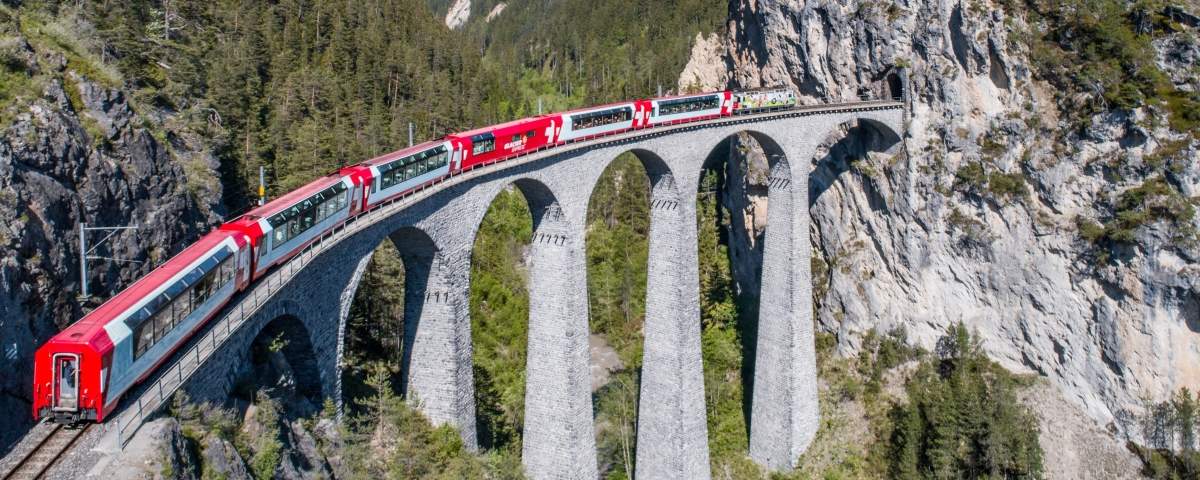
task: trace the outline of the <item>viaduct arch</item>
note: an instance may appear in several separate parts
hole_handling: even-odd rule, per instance
[[[872,148],[897,153],[906,115],[901,102],[867,102],[815,107],[630,132],[532,154],[468,172],[360,215],[269,275],[235,301],[133,397],[105,428],[121,443],[164,401],[164,396],[182,386],[195,399],[223,400],[232,388],[237,365],[261,330],[278,317],[293,316],[308,332],[323,395],[341,391],[339,367],[345,323],[355,291],[375,247],[388,238],[397,244],[406,268],[404,392],[433,422],[457,425],[467,446],[475,448],[476,435],[469,310],[470,259],[476,231],[494,196],[510,184],[524,193],[534,218],[523,462],[531,479],[595,478],[596,462],[588,374],[588,310],[584,230],[591,191],[611,160],[631,149],[647,169],[651,182],[650,238],[643,366],[637,432],[636,473],[639,478],[709,478],[700,336],[695,193],[707,158],[730,136],[746,130],[763,146],[772,164],[750,420],[750,457],[770,469],[789,470],[817,433],[818,414],[810,270],[809,209],[811,162],[823,141],[847,122],[871,127],[880,139]]]

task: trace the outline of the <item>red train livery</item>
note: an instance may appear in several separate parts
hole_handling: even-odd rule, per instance
[[[34,355],[33,416],[63,423],[105,420],[123,395],[152,372],[221,309],[236,294],[336,226],[378,204],[454,173],[559,145],[632,130],[733,115],[758,109],[794,107],[796,97],[790,89],[778,89],[747,92],[719,92],[617,103],[533,117],[451,135],[371,159],[316,180],[218,227],[48,341]]]

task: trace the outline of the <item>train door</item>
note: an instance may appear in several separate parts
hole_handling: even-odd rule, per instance
[[[350,207],[348,213],[351,216],[358,212],[360,203],[365,206],[365,197],[363,194],[368,190],[362,186],[355,182],[351,191],[347,193],[350,197]]]
[[[452,142],[451,145],[451,151],[452,151],[450,167],[451,172],[456,172],[461,168],[462,152],[461,144],[458,142]]]
[[[246,273],[250,266],[250,259],[252,250],[252,246],[250,240],[246,239],[246,243],[237,253],[237,259],[236,263],[237,267],[236,279],[235,281],[238,290],[244,288],[245,284],[249,282],[250,278]]]
[[[54,368],[53,376],[54,394],[53,411],[78,411],[79,385],[79,356],[74,354],[54,354],[52,361]]]

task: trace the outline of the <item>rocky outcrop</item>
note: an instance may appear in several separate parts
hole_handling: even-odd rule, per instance
[[[445,19],[445,23],[451,30],[459,28],[466,24],[469,19],[471,11],[471,0],[457,0],[449,9]]]
[[[203,445],[202,456],[202,464],[211,478],[224,478],[228,480],[250,480],[251,477],[241,456],[230,442],[214,435],[209,437]]]
[[[125,91],[71,70],[63,54],[49,47],[33,46],[17,35],[0,42],[7,58],[5,69],[19,68],[17,75],[29,84],[30,97],[7,102],[0,129],[0,368],[0,409],[10,412],[30,412],[33,353],[44,341],[104,299],[165,260],[217,222],[223,214],[220,183],[215,177],[218,164],[197,135],[192,134],[179,113],[136,109]],[[92,254],[121,259],[90,261],[88,279],[95,301],[79,301],[79,223],[97,226],[138,225],[138,230],[118,233]],[[29,414],[0,416],[0,452],[30,427]],[[102,235],[92,234],[93,243]]]
[[[891,158],[868,153],[873,126],[846,124],[812,160],[814,171],[810,187],[817,290],[828,292],[818,300],[819,328],[836,333],[842,353],[855,352],[862,331],[904,326],[914,341],[930,349],[949,324],[961,321],[979,332],[990,355],[1012,370],[1046,376],[1100,425],[1109,425],[1119,411],[1138,408],[1140,396],[1161,399],[1178,387],[1200,388],[1200,270],[1196,245],[1178,241],[1162,222],[1138,229],[1136,242],[1117,249],[1110,260],[1096,259],[1095,248],[1082,238],[1077,221],[1107,219],[1117,195],[1148,180],[1148,164],[1173,144],[1180,162],[1166,179],[1187,197],[1199,193],[1200,159],[1195,141],[1149,119],[1149,108],[1096,115],[1083,130],[1061,116],[1051,87],[1031,75],[1031,52],[1016,34],[1026,27],[1024,15],[1007,11],[999,2],[920,1],[899,3],[777,0],[737,0],[719,56],[712,56],[709,45],[700,45],[679,86],[720,87],[794,86],[806,103],[896,95],[906,85],[910,112],[903,152]],[[1156,40],[1159,67],[1182,89],[1195,89],[1196,49],[1190,31]],[[955,174],[972,163],[1018,180],[1028,194],[1005,194],[965,185]],[[732,66],[729,78],[695,73],[717,71],[722,63]]]
[[[122,455],[116,457],[112,463],[104,465],[101,478],[141,479],[152,480],[198,480],[201,476],[200,461],[194,457],[187,438],[182,433],[180,423],[174,418],[161,418],[145,424],[138,433],[122,451]]]

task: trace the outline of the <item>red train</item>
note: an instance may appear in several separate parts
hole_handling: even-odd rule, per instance
[[[48,418],[56,422],[103,421],[125,392],[149,375],[232,298],[275,265],[285,261],[328,230],[375,205],[456,172],[562,144],[631,130],[721,117],[763,108],[786,108],[796,106],[795,93],[787,89],[740,92],[728,91],[626,102],[533,117],[461,133],[380,156],[316,180],[220,226],[48,341],[35,354],[32,410],[35,419]]]

